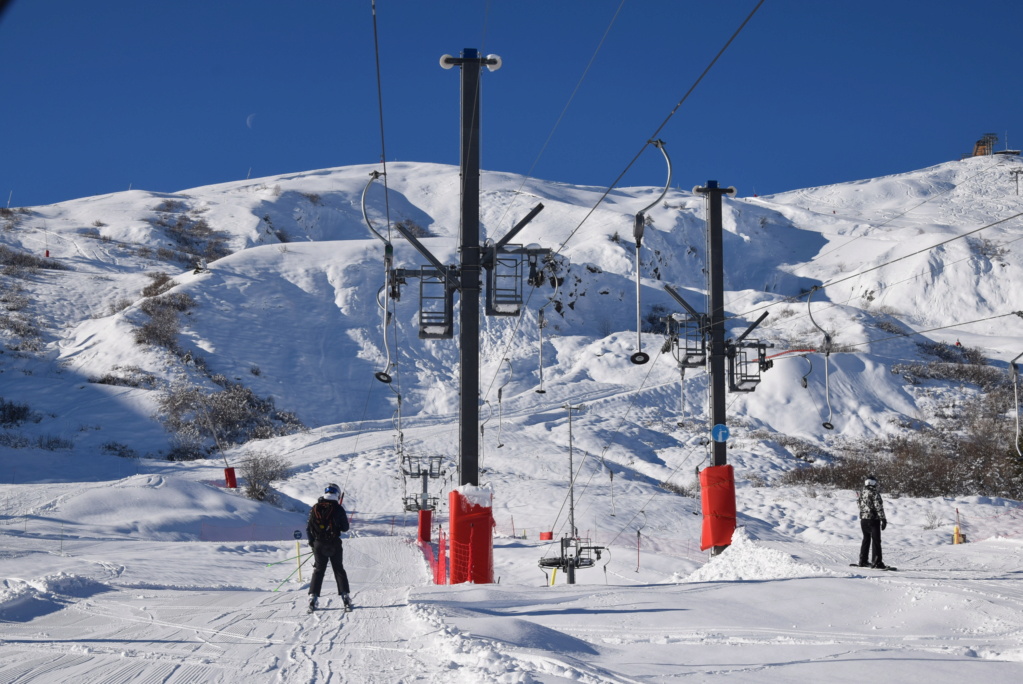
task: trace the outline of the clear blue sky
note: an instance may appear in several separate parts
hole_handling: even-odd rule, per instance
[[[13,0],[0,18],[0,137],[0,205],[31,206],[132,188],[166,192],[239,179],[379,161],[381,148],[371,0],[177,0],[168,3],[131,0]],[[711,179],[737,187],[741,195],[770,193],[907,171],[958,158],[984,133],[995,133],[1011,147],[1023,147],[1020,29],[1023,24],[1023,3],[1018,0],[768,0],[660,134],[675,164],[675,185],[687,189]],[[758,0],[429,0],[377,0],[387,160],[458,164],[458,70],[442,71],[437,59],[468,47],[502,56],[504,67],[483,77],[483,168],[568,183],[607,186],[623,171],[752,9]],[[662,156],[650,147],[621,183],[626,186],[663,184],[665,173]],[[607,30],[607,37],[559,125],[555,126]]]

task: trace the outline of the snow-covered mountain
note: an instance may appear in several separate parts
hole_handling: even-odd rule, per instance
[[[407,283],[386,338],[377,295],[384,283],[383,246],[362,220],[361,197],[372,167],[349,167],[199,188],[170,195],[133,191],[11,212],[5,219],[4,244],[50,260],[66,270],[38,269],[23,278],[4,276],[4,287],[23,303],[10,315],[36,327],[35,353],[4,357],[9,398],[19,397],[43,417],[31,430],[60,436],[89,451],[100,442],[129,441],[143,454],[164,450],[151,396],[174,381],[211,385],[203,376],[217,374],[243,384],[312,427],[391,420],[396,395],[373,378],[390,363],[400,386],[404,419],[449,419],[457,405],[457,341],[418,339],[418,282]],[[997,155],[952,162],[911,173],[762,197],[725,200],[726,301],[731,335],[739,334],[762,310],[770,313],[755,335],[779,351],[821,347],[823,335],[814,323],[831,332],[835,349],[829,386],[836,435],[819,430],[824,391],[819,358],[808,391],[800,387],[805,364],[777,362],[754,394],[736,397],[729,410],[739,424],[814,440],[882,434],[904,418],[919,418],[916,400],[890,367],[920,355],[914,339],[885,332],[937,329],[926,338],[972,345],[997,364],[1017,355],[1019,321],[1004,317],[962,326],[955,325],[1012,312],[1023,275],[1017,249],[1023,222],[1009,219],[1022,206],[1008,174],[1020,159]],[[632,367],[627,358],[636,345],[633,217],[658,191],[655,187],[616,190],[590,214],[604,189],[569,186],[485,172],[481,202],[484,237],[495,241],[540,201],[546,207],[517,238],[558,251],[561,286],[531,290],[522,317],[484,317],[480,343],[482,398],[496,408],[498,387],[504,416],[544,413],[568,401],[627,401],[640,411],[667,421],[703,417],[704,374],[690,370],[683,393],[671,354],[656,354],[652,367]],[[647,322],[681,309],[662,289],[668,283],[701,309],[705,293],[703,199],[673,188],[649,214],[653,221],[641,251],[642,304]],[[459,215],[457,168],[427,164],[391,164],[387,203],[379,180],[367,194],[368,214],[377,229],[386,230],[387,221],[411,221],[424,232],[424,244],[447,264],[456,260]],[[141,293],[156,272],[164,272],[196,304],[184,316],[177,357],[158,347],[134,344],[132,331],[147,321]],[[416,268],[426,262],[393,230],[397,267]],[[147,376],[141,388],[96,385],[95,379],[128,376],[127,368]],[[535,394],[541,380],[537,311],[543,306],[546,319],[542,377],[548,395]],[[184,250],[210,252],[209,272],[194,274]],[[10,325],[3,332],[8,347],[26,347]],[[646,333],[646,350],[660,349],[663,337]],[[63,405],[72,389],[88,401]],[[204,374],[181,359],[202,358]],[[833,283],[809,299],[811,287]]]
[[[457,459],[458,341],[418,338],[419,283],[407,281],[386,328],[379,299],[385,280],[383,245],[363,220],[362,196],[375,166],[353,166],[210,186],[169,194],[133,191],[5,212],[0,219],[3,252],[0,395],[17,418],[0,429],[8,538],[16,554],[30,556],[75,527],[78,538],[111,542],[96,562],[107,568],[122,562],[120,544],[146,539],[147,553],[232,572],[233,554],[254,554],[238,586],[269,589],[256,570],[287,551],[287,544],[225,544],[182,555],[182,542],[224,538],[224,529],[249,523],[297,527],[325,481],[342,482],[362,535],[387,535],[403,523],[402,498],[421,486],[404,478],[396,454],[444,457],[448,477],[430,486],[443,503]],[[908,381],[900,367],[929,360],[927,344],[959,342],[1008,376],[1008,361],[1023,351],[1021,318],[1023,207],[1010,174],[1023,161],[1000,154],[948,163],[909,173],[759,197],[725,199],[725,282],[729,335],[735,337],[766,311],[754,337],[769,344],[774,363],[753,393],[729,395],[729,460],[737,467],[740,518],[750,536],[833,574],[854,543],[854,504],[790,488],[761,487],[807,462],[800,449],[834,450],[873,438],[912,434],[940,418],[941,409],[983,392],[977,385],[954,380]],[[704,199],[675,187],[652,209],[640,254],[646,366],[629,362],[637,346],[633,216],[661,193],[655,186],[615,189],[580,187],[486,171],[482,176],[481,217],[484,238],[497,241],[538,203],[545,206],[515,240],[556,251],[557,273],[528,295],[521,317],[484,317],[481,331],[482,481],[492,487],[501,548],[495,551],[498,574],[515,583],[537,580],[535,532],[565,530],[569,438],[566,405],[585,407],[572,418],[579,528],[614,551],[624,585],[678,582],[699,567],[699,500],[669,492],[690,488],[708,457],[707,376],[701,368],[681,371],[656,328],[659,318],[682,311],[663,286],[675,287],[697,310],[706,308]],[[367,214],[377,231],[404,220],[443,263],[457,261],[459,171],[448,166],[394,162],[366,194]],[[222,450],[206,461],[168,462],[175,441],[156,415],[170,391],[214,392],[241,386],[282,412],[281,429],[240,445],[223,435]],[[23,608],[33,601],[89,601],[94,592],[67,588],[85,581],[129,590],[194,586],[183,569],[102,574],[58,560],[17,564],[17,574],[38,579],[31,591],[9,579],[0,603],[30,622],[51,611]],[[895,542],[930,551],[947,540],[950,511],[1016,510],[1012,501],[974,497],[958,501],[900,499],[894,510],[908,523]],[[281,507],[256,503],[212,485],[223,469],[259,452],[282,455],[292,467],[288,478],[274,483]],[[498,653],[492,681],[636,681],[640,670],[567,669],[547,678]],[[178,299],[172,348],[136,342],[154,312],[144,291]],[[426,588],[413,613],[441,630],[471,597],[454,595],[447,606]],[[521,620],[510,632],[480,623],[482,632],[527,647],[553,637],[554,624],[529,627]],[[387,546],[355,546],[357,568],[404,556]],[[555,651],[581,653],[581,639],[610,663],[614,657],[575,627]],[[394,233],[395,267],[418,268],[425,260]],[[1022,532],[1012,516],[989,522],[985,536]],[[353,581],[416,583],[419,575],[396,578],[367,571]],[[766,578],[800,576],[771,561]],[[233,582],[227,578],[195,580],[198,588]],[[822,328],[828,332],[835,352],[824,358]],[[650,560],[633,561],[641,535]],[[705,568],[699,582],[727,579]],[[395,377],[389,386],[374,378],[380,370]],[[519,677],[499,680],[502,663]],[[488,681],[477,667],[465,681]],[[414,681],[404,670],[385,681]],[[581,582],[606,582],[595,570]],[[540,347],[539,309],[547,321]],[[240,656],[250,672],[257,656]]]

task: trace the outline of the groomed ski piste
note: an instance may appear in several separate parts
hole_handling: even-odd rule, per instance
[[[480,345],[485,426],[480,480],[495,496],[494,585],[435,585],[415,539],[416,521],[400,504],[420,484],[404,482],[395,454],[394,390],[402,392],[404,447],[417,456],[444,455],[448,476],[430,486],[445,502],[457,456],[457,355],[453,341],[418,340],[416,290],[409,286],[396,312],[395,389],[372,377],[388,363],[376,294],[382,283],[381,245],[363,224],[358,200],[372,167],[349,167],[159,194],[136,191],[32,208],[0,235],[4,245],[62,261],[70,270],[39,270],[3,285],[18,288],[39,331],[38,348],[0,354],[0,397],[30,406],[33,418],[5,428],[0,454],[0,682],[445,682],[908,681],[1016,683],[1023,671],[1023,517],[1019,502],[995,497],[919,498],[885,496],[884,560],[899,572],[854,568],[860,540],[855,491],[777,484],[782,473],[808,465],[765,434],[793,437],[824,447],[919,426],[934,409],[979,392],[976,387],[933,380],[910,386],[890,366],[921,357],[913,338],[880,334],[875,325],[897,314],[900,324],[921,330],[1018,311],[1023,278],[1018,219],[977,234],[990,242],[978,251],[965,239],[894,263],[893,259],[1023,211],[1006,171],[1020,160],[990,156],[882,178],[757,198],[740,196],[726,205],[726,286],[731,314],[772,305],[761,335],[780,351],[820,341],[798,292],[841,275],[876,269],[814,297],[814,316],[852,350],[833,355],[827,397],[819,353],[804,389],[805,363],[778,362],[752,394],[729,397],[729,461],[736,467],[739,526],[730,548],[714,558],[700,550],[700,500],[667,491],[661,481],[692,488],[695,468],[707,465],[706,376],[691,369],[681,390],[678,370],[656,333],[643,336],[653,361],[642,368],[628,362],[636,340],[630,220],[660,189],[622,189],[565,243],[602,191],[485,172],[482,216],[488,235],[499,237],[540,200],[546,206],[520,240],[558,249],[571,261],[545,332],[543,394],[538,394],[536,310],[554,293],[538,290],[522,319],[486,319]],[[168,435],[153,417],[160,388],[186,381],[202,386],[205,377],[159,348],[135,345],[139,292],[160,269],[198,302],[184,322],[179,342],[208,365],[299,416],[307,430],[227,449],[223,457],[234,466],[256,452],[286,457],[290,476],[273,484],[278,505],[257,502],[224,487],[224,458],[170,463]],[[644,244],[643,305],[671,307],[661,288],[667,282],[702,304],[703,201],[674,188],[652,215]],[[343,547],[356,610],[345,615],[328,572],[317,613],[306,613],[309,567],[288,559],[308,549],[292,537],[327,481],[342,484],[353,523]],[[430,164],[395,164],[390,170],[392,221],[407,217],[427,230],[430,249],[451,260],[457,232],[458,169]],[[578,529],[608,551],[572,585],[538,568],[538,559],[558,552],[540,532],[565,533],[568,437],[566,404],[585,406],[573,419]],[[230,234],[231,253],[199,273],[156,259],[166,239],[154,219],[195,216]],[[1023,321],[1012,315],[928,335],[982,349],[997,369],[1023,350]],[[117,374],[154,377],[152,386],[89,382]],[[380,226],[383,202],[374,189],[370,213]],[[968,543],[951,544],[957,513]],[[281,243],[266,226],[265,216],[290,239]],[[418,263],[402,242],[397,260]],[[821,429],[830,403],[835,431]]]

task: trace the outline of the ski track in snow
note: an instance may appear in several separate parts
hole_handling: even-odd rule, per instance
[[[2,397],[28,403],[37,417],[3,433],[30,440],[58,436],[74,445],[66,449],[0,446],[0,683],[390,682],[652,684],[684,681],[817,682],[907,681],[1016,683],[1023,670],[1023,514],[1017,502],[985,497],[886,499],[885,559],[898,573],[852,568],[860,541],[852,492],[752,485],[754,474],[768,484],[798,464],[786,446],[756,435],[777,433],[826,450],[863,437],[892,434],[975,391],[956,382],[910,384],[888,371],[895,363],[926,361],[910,337],[865,345],[894,323],[929,327],[1015,309],[1023,283],[1019,220],[865,275],[815,298],[814,313],[855,351],[832,358],[830,388],[836,431],[823,434],[822,357],[809,353],[813,365],[777,363],[753,394],[730,399],[729,462],[736,466],[741,532],[721,557],[699,552],[699,500],[667,492],[658,482],[688,485],[706,458],[706,375],[693,370],[682,388],[671,354],[657,353],[661,335],[643,335],[652,363],[640,369],[627,362],[636,342],[629,240],[620,240],[649,189],[620,189],[562,252],[571,257],[544,335],[544,395],[539,395],[535,310],[549,295],[528,303],[524,319],[488,320],[481,330],[483,400],[494,410],[481,437],[482,474],[495,493],[495,585],[433,586],[400,504],[420,483],[402,478],[395,460],[395,392],[402,392],[405,453],[444,456],[447,478],[430,485],[444,507],[458,443],[453,342],[417,340],[414,285],[395,308],[394,386],[372,379],[385,361],[376,293],[381,284],[380,248],[355,211],[369,165],[195,189],[176,197],[227,235],[233,253],[202,274],[153,256],[166,238],[151,221],[167,196],[136,191],[34,209],[0,240],[38,255],[46,248],[72,270],[42,270],[11,282],[25,293],[25,315],[39,324],[41,351],[0,354]],[[1020,200],[995,176],[1019,159],[965,160],[896,176],[728,202],[725,239],[729,247],[729,314],[796,297],[810,286],[865,269],[1016,213]],[[227,450],[232,466],[259,450],[283,454],[293,470],[275,485],[282,507],[269,506],[222,489],[223,461],[163,461],[168,438],[156,420],[153,390],[88,382],[108,374],[150,373],[157,389],[187,377],[212,391],[212,383],[161,350],[133,344],[140,290],[162,269],[201,303],[187,316],[180,341],[216,371],[308,419],[310,430]],[[354,519],[344,552],[357,609],[344,615],[329,573],[318,613],[305,612],[310,565],[290,580],[292,541],[201,541],[205,530],[301,529],[308,506],[325,481],[343,482]],[[703,283],[702,200],[675,189],[654,209],[643,256],[643,306],[676,309],[658,285],[671,282],[700,309]],[[453,166],[393,164],[392,205],[423,224],[442,263],[453,259],[459,172]],[[568,441],[565,403],[587,405],[574,419],[577,521],[607,553],[571,587],[560,572],[553,587],[536,562],[556,545],[536,541],[538,531],[564,532]],[[547,206],[519,237],[557,248],[600,194],[596,190],[531,181],[529,187]],[[936,340],[962,340],[1002,363],[1020,352],[1018,320],[1011,318],[939,333]],[[818,344],[803,303],[781,304],[757,331],[780,351]],[[502,217],[520,177],[486,173],[483,215]],[[960,513],[971,544],[951,545],[951,525]],[[398,240],[394,264],[409,267],[420,259]],[[368,212],[381,225],[384,198],[373,190]],[[293,240],[282,244],[261,222],[265,215]],[[111,442],[136,450],[126,459],[103,450]],[[115,313],[110,306],[124,298],[134,304]]]

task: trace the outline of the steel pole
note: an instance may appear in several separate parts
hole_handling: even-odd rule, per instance
[[[460,162],[461,199],[460,256],[460,310],[459,314],[460,376],[460,444],[459,477],[460,485],[479,485],[479,346],[481,270],[479,204],[480,178],[480,86],[481,63],[477,49],[466,48],[462,53],[461,66],[461,129]]]
[[[711,379],[711,426],[726,425],[726,363],[724,293],[722,195],[735,193],[733,188],[721,189],[716,181],[710,180],[705,187],[698,187],[694,191],[707,197],[707,273],[709,298],[710,348],[709,356]],[[725,440],[713,442],[713,465],[718,466],[727,464],[727,446]]]

